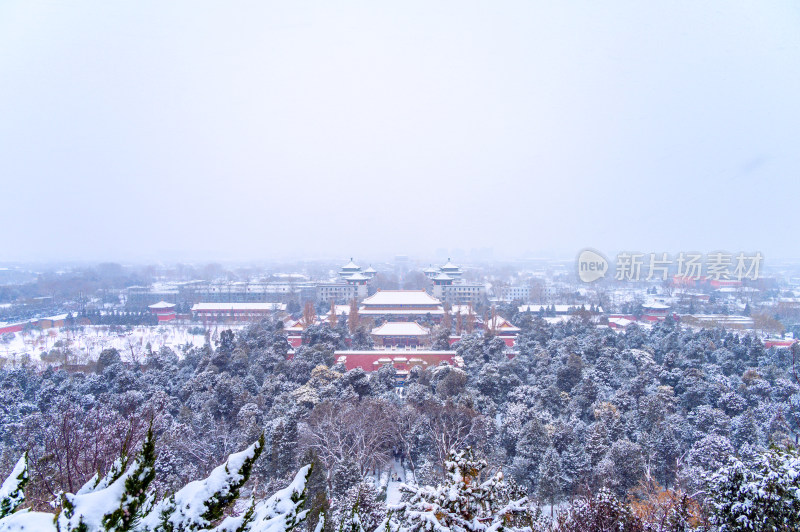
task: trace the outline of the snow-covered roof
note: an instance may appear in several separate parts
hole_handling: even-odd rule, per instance
[[[354,281],[360,281],[369,280],[369,277],[366,276],[361,273],[357,272],[347,277],[347,280]]]
[[[452,305],[450,313],[454,315],[459,313],[465,315],[471,314],[476,314],[475,309],[467,305]]]
[[[571,317],[572,316],[562,315],[560,316],[550,317],[546,317],[542,318],[545,322],[552,325],[568,322]]]
[[[362,303],[366,306],[394,306],[398,305],[415,306],[421,306],[440,305],[441,302],[423,290],[380,290],[374,294],[364,299]]]
[[[344,314],[349,316],[350,310],[351,309],[350,305],[345,304],[343,305],[335,305],[334,307],[334,311],[337,316],[342,316],[340,315]],[[325,317],[330,317],[331,311],[330,313],[330,309],[326,314]]]
[[[365,273],[377,273],[377,271],[373,268],[371,266],[364,270]]]
[[[460,268],[452,263],[448,261],[448,263],[441,267],[441,270],[459,270]]]
[[[434,277],[433,276],[433,280],[438,281],[445,281],[452,280],[454,279],[450,276],[442,272],[443,273],[440,273]]]
[[[681,318],[688,316],[697,320],[703,323],[708,323],[715,322],[722,325],[735,325],[752,326],[754,322],[753,318],[748,316],[738,315],[708,314],[693,314],[689,315],[682,315]]]
[[[164,309],[173,308],[176,306],[175,305],[162,300],[157,303],[148,306],[148,308],[153,309]]]
[[[506,319],[500,316],[496,316],[493,318],[491,318],[487,324],[487,327],[492,330],[496,330],[497,332],[510,333],[517,333],[521,331],[521,329],[515,326],[510,322]]]
[[[68,316],[68,314],[64,313],[66,314],[62,314],[51,316],[39,318],[39,320],[58,321],[65,320]]]
[[[286,309],[286,303],[196,303],[191,309],[193,312],[202,311],[282,311]]]
[[[372,330],[371,334],[379,336],[426,336],[430,333],[429,329],[425,328],[414,322],[387,322]]]
[[[642,307],[646,309],[659,310],[665,310],[670,308],[670,306],[663,303],[657,302],[653,301],[655,302],[649,302],[642,305]]]
[[[620,317],[612,317],[608,319],[609,323],[611,323],[615,324],[620,327],[626,327],[632,323],[633,323],[633,321],[629,319]]]
[[[343,270],[360,270],[361,268],[357,265],[352,260],[346,265],[341,268]]]
[[[428,309],[411,308],[407,309],[387,309],[363,308],[363,307],[359,309],[359,315],[370,316],[401,316],[416,315],[423,316],[429,314],[432,316],[439,316],[444,315],[444,311],[441,307]]]
[[[293,322],[284,326],[283,331],[288,332],[302,332],[305,328],[305,324],[303,319],[293,321]]]

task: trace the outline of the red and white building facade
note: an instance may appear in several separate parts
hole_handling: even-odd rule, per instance
[[[385,322],[380,326],[373,329],[371,333],[376,345],[386,347],[404,347],[409,346],[416,347],[428,344],[430,339],[430,330],[422,326],[415,322]]]
[[[175,304],[170,303],[163,301],[159,301],[159,302],[148,306],[150,313],[156,315],[159,323],[174,320],[176,317]]]

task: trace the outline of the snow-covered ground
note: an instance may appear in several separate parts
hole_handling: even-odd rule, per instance
[[[404,483],[414,483],[413,473],[404,469],[399,460],[395,459],[391,463],[388,469],[370,478],[375,486],[382,490],[385,490],[387,496],[386,500],[387,504],[396,504],[400,502],[402,495],[399,487]]]
[[[20,362],[25,355],[29,355],[32,362],[41,362],[43,356],[55,349],[62,351],[68,348],[75,363],[85,363],[91,360],[95,360],[101,351],[108,348],[116,348],[125,361],[143,361],[149,343],[152,351],[157,351],[163,346],[171,347],[179,356],[184,345],[202,346],[205,341],[204,334],[189,334],[190,325],[159,325],[157,326],[138,326],[128,330],[114,330],[108,326],[85,326],[76,331],[61,329],[36,330],[28,332],[5,335],[0,339],[0,356],[10,363]]]

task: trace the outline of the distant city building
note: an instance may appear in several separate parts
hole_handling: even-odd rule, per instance
[[[249,282],[243,281],[212,281],[198,280],[179,282],[158,282],[148,286],[134,286],[126,288],[126,305],[130,308],[138,308],[142,309],[161,301],[176,304],[185,304],[189,305],[201,302],[278,302],[297,295],[305,287],[310,286],[313,294],[314,285],[305,280],[301,280],[296,276],[290,276],[286,280],[270,282],[260,281]]]
[[[378,272],[371,267],[363,271],[351,258],[349,263],[341,267],[338,273],[339,281],[335,282],[322,282],[316,284],[316,288],[315,299],[320,302],[327,303],[344,303],[350,301],[355,298],[360,299],[367,296],[369,283]]]
[[[358,290],[358,286],[344,282],[339,283],[321,283],[316,285],[316,300],[326,303],[332,302],[339,303],[349,301],[357,297]]]
[[[440,272],[430,278],[433,284],[432,292],[434,296],[441,299],[445,299],[445,290],[452,286],[454,281],[454,278],[442,272]]]
[[[546,284],[542,290],[542,294],[545,299],[549,301],[557,297],[559,293],[559,288],[552,284]]]
[[[469,303],[478,304],[482,302],[486,297],[486,289],[485,285],[479,284],[469,284],[464,283],[460,284],[455,284],[442,287],[442,297],[448,304],[465,304]]]
[[[714,314],[690,314],[681,316],[681,320],[686,321],[687,323],[705,327],[722,327],[746,329],[752,329],[754,326],[754,321],[750,316]]]
[[[526,302],[530,300],[531,289],[530,286],[507,286],[502,288],[500,296],[501,300],[505,302],[511,302],[515,301]]]
[[[362,298],[367,296],[368,292],[368,282],[371,278],[359,272],[357,272],[346,279],[347,284],[353,286],[357,298]]]
[[[485,285],[479,284],[467,284],[462,277],[463,273],[460,267],[454,264],[448,258],[448,262],[437,271],[429,271],[432,269],[426,269],[425,274],[433,282],[432,294],[441,300],[452,305],[457,305],[470,303],[477,304],[483,301],[486,297],[486,289]]]
[[[197,303],[191,309],[194,319],[201,320],[206,323],[211,322],[224,322],[247,321],[259,320],[268,317],[278,312],[284,312],[286,309],[286,304],[280,303]]]

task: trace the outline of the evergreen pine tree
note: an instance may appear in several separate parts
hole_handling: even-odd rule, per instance
[[[712,522],[719,526],[719,531],[758,530],[793,531],[800,522],[800,453],[795,449],[783,449],[773,448],[761,454],[752,464],[746,464],[735,458],[709,478],[708,496],[711,500]]]
[[[507,487],[503,479],[501,471],[480,484],[480,474],[487,466],[485,460],[475,460],[471,447],[459,452],[452,451],[445,463],[446,475],[445,483],[436,487],[428,486],[422,487],[404,486],[403,490],[410,496],[408,501],[391,508],[396,511],[403,530],[417,531],[488,532],[529,530],[534,517],[525,497],[515,500],[509,499]],[[391,530],[394,522],[390,515],[384,523],[384,529]]]
[[[539,477],[538,490],[540,499],[549,502],[551,506],[551,518],[553,514],[553,507],[560,497],[562,493],[563,487],[562,471],[560,457],[553,447],[549,447],[540,463],[539,468]]]

